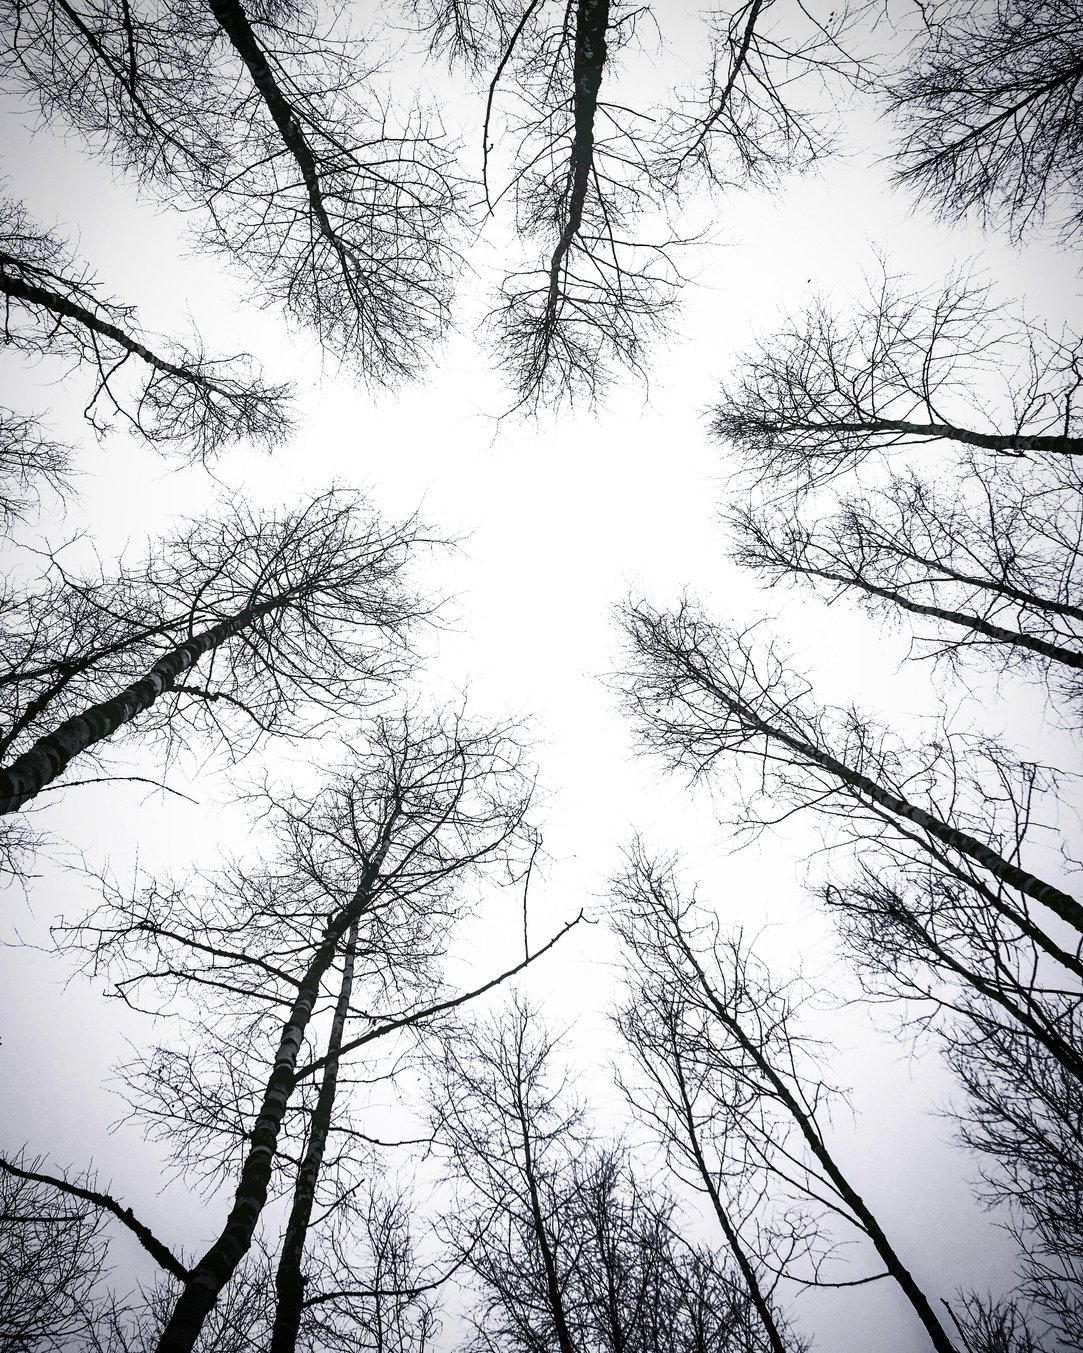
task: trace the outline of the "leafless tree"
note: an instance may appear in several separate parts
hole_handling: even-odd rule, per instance
[[[440,1329],[433,1295],[446,1279],[446,1272],[433,1276],[419,1264],[409,1220],[418,1200],[402,1193],[374,1187],[365,1193],[361,1224],[350,1227],[351,1256],[346,1259],[338,1245],[324,1271],[307,1285],[298,1346],[316,1353],[423,1353],[428,1353]],[[362,1256],[357,1258],[358,1232],[363,1232]]]
[[[923,648],[956,664],[980,656],[1000,671],[1034,672],[1056,700],[1078,701],[1083,660],[1083,609],[1076,604],[1083,540],[1083,487],[1077,462],[1069,459],[1023,468],[1015,461],[986,462],[970,457],[961,477],[935,488],[915,473],[889,477],[883,487],[845,497],[831,516],[810,522],[779,505],[741,507],[728,514],[736,562],[755,570],[771,584],[786,581],[826,584],[831,595],[853,597],[877,618],[906,615],[932,623],[932,634],[918,634]]]
[[[1009,1225],[1022,1250],[1021,1292],[1050,1329],[1058,1347],[1076,1348],[1083,1333],[1083,1139],[1080,1128],[1083,1099],[1079,1078],[1019,1030],[999,1026],[983,1039],[957,1039],[949,1049],[949,1060],[967,1098],[957,1111],[963,1141],[981,1154],[987,1198],[1008,1204]],[[1061,1032],[1080,1046],[1078,1009]]]
[[[13,758],[0,773],[0,812],[16,812],[81,756],[143,715],[138,726],[180,740],[199,733],[221,739],[236,754],[264,734],[310,732],[325,718],[357,707],[410,663],[405,635],[426,608],[402,581],[407,558],[422,536],[415,520],[385,527],[352,492],[330,491],[291,511],[262,515],[237,502],[220,518],[194,522],[178,537],[153,551],[148,564],[103,583],[69,575],[55,555],[43,585],[11,602],[3,623],[8,670],[0,673],[0,697],[5,707],[2,751]]]
[[[687,610],[666,617],[639,607],[630,622],[641,667],[631,689],[651,743],[696,773],[710,772],[729,752],[752,758],[769,813],[745,803],[743,820],[762,822],[804,808],[826,817],[835,829],[834,846],[859,846],[856,875],[835,877],[823,889],[870,996],[905,1002],[907,1017],[919,1028],[934,1031],[966,1095],[958,1112],[964,1142],[984,1154],[990,1196],[1011,1204],[1023,1256],[1024,1294],[1064,1329],[1070,1347],[1078,1330],[1079,1189],[1078,1097],[1083,1065],[1079,1020],[1083,997],[1079,903],[1022,866],[1043,805],[1058,797],[1057,778],[988,741],[970,745],[949,736],[929,745],[904,747],[849,711],[820,710],[808,701],[808,687],[747,635],[715,628]]]
[[[444,1043],[444,1063],[437,1091],[435,1133],[449,1151],[452,1167],[466,1195],[455,1217],[454,1245],[482,1286],[484,1307],[476,1326],[480,1348],[556,1348],[562,1353],[576,1353],[574,1295],[568,1290],[576,1243],[570,1216],[574,1185],[565,1167],[569,1152],[585,1142],[582,1107],[569,1101],[565,1084],[555,1078],[551,1041],[530,1007],[518,999],[498,1019],[460,1030]]]
[[[69,448],[47,436],[32,417],[21,415],[10,409],[0,407],[0,524],[9,529],[17,521],[26,520],[41,500],[42,490],[47,488],[56,498],[65,499],[71,487],[71,453]]]
[[[962,1296],[957,1308],[952,1305],[948,1308],[968,1353],[1042,1353],[1042,1348],[1035,1338],[1018,1301],[1011,1299],[997,1302],[973,1293],[967,1293]]]
[[[101,297],[87,269],[57,235],[43,231],[31,221],[22,205],[5,199],[0,202],[0,292],[4,301],[4,341],[32,356],[51,354],[72,366],[85,365],[93,372],[94,385],[84,411],[91,424],[101,432],[115,415],[150,443],[174,448],[192,459],[206,461],[230,442],[247,438],[269,448],[281,442],[290,428],[288,387],[263,384],[247,356],[211,360],[197,347],[191,350],[173,343],[156,352],[136,327],[133,308]],[[38,456],[42,474],[57,476],[59,450],[48,440],[32,432],[20,439],[24,457]],[[123,369],[134,358],[146,375],[134,391],[127,390]]]
[[[713,410],[713,434],[738,449],[757,481],[806,485],[825,480],[881,451],[943,440],[997,454],[1020,457],[1075,456],[1083,451],[1077,393],[1083,380],[1083,340],[1073,333],[1051,334],[994,304],[988,288],[963,275],[951,277],[939,292],[914,290],[886,273],[869,286],[868,298],[840,316],[818,301],[766,340],[745,359]]]
[[[190,1350],[219,1294],[251,1246],[270,1191],[290,1191],[293,1202],[277,1273],[282,1347],[291,1347],[287,1325],[297,1317],[298,1272],[329,1132],[350,1122],[325,1103],[348,1055],[456,1008],[478,992],[442,996],[436,974],[449,928],[465,907],[462,890],[468,879],[521,864],[529,854],[524,821],[531,789],[515,742],[504,732],[473,732],[458,720],[442,725],[409,717],[378,720],[368,745],[356,747],[350,764],[319,794],[270,795],[280,845],[276,859],[254,869],[238,865],[203,882],[150,886],[134,897],[110,888],[102,906],[87,919],[56,932],[96,970],[112,974],[117,994],[139,1008],[182,1017],[179,1044],[153,1054],[146,1066],[144,1099],[133,1106],[164,1136],[181,1165],[198,1159],[209,1178],[230,1182],[233,1204],[215,1242],[191,1268],[157,1348]],[[326,1014],[331,1026],[323,1049],[316,1041]],[[510,969],[516,973],[549,947],[545,946]],[[319,1077],[323,1087],[313,1096],[302,1092]],[[501,974],[477,990],[485,991],[510,974]],[[240,1052],[222,1060],[222,1044]]]
[[[750,954],[741,937],[721,939],[717,919],[707,919],[693,898],[682,898],[672,866],[655,864],[638,848],[616,887],[616,928],[630,955],[630,992],[617,1020],[639,1064],[643,1089],[631,1094],[700,1191],[707,1194],[756,1305],[772,1350],[788,1347],[763,1286],[763,1270],[773,1265],[765,1254],[749,1255],[749,1241],[739,1234],[751,1208],[741,1196],[742,1183],[758,1200],[767,1192],[820,1215],[819,1223],[805,1219],[806,1234],[786,1226],[798,1251],[816,1252],[824,1217],[847,1224],[869,1240],[884,1270],[855,1280],[854,1286],[888,1277],[897,1282],[934,1348],[951,1353],[954,1347],[927,1298],[866,1203],[835,1160],[822,1126],[833,1095],[818,1075],[807,1038],[800,1033],[793,992],[777,985]],[[774,1261],[776,1271],[786,1272],[795,1254],[785,1252]],[[831,1281],[814,1267],[809,1281]]]
[[[452,240],[461,216],[459,184],[445,137],[420,110],[404,104],[392,112],[377,83],[379,65],[363,43],[341,28],[329,30],[315,5],[279,7],[220,0],[204,5],[129,4],[127,0],[8,0],[5,62],[9,79],[51,119],[74,129],[88,144],[175,204],[201,212],[198,242],[224,254],[253,280],[260,296],[312,330],[322,345],[373,381],[393,381],[415,374],[446,326],[456,257]]]
[[[679,241],[669,236],[658,188],[648,164],[651,118],[627,106],[618,93],[604,98],[620,47],[632,38],[641,10],[617,0],[575,0],[568,7],[545,0],[510,6],[488,0],[418,0],[411,6],[433,49],[490,76],[483,129],[483,189],[490,214],[509,195],[513,198],[515,230],[525,239],[545,241],[543,262],[509,272],[489,321],[493,345],[515,393],[514,411],[583,397],[592,402],[610,381],[614,365],[642,374],[646,340],[660,329],[680,284]],[[506,140],[511,145],[508,183],[495,195],[490,180],[490,153]],[[504,125],[499,137],[494,129],[502,115]]]
[[[706,15],[710,56],[707,78],[701,88],[678,96],[677,108],[657,111],[662,127],[655,171],[668,188],[679,189],[687,178],[702,179],[712,186],[724,188],[743,181],[772,182],[782,171],[806,169],[833,149],[830,119],[815,106],[837,106],[847,86],[863,86],[868,78],[864,63],[849,50],[865,7],[842,5],[824,18],[807,9],[773,0],[747,0],[731,9],[711,11]]]
[[[1064,889],[1035,875],[1020,862],[1024,842],[1041,824],[1032,818],[1036,805],[1055,796],[1057,777],[1047,769],[1018,759],[990,740],[971,747],[947,734],[918,748],[893,739],[852,710],[822,710],[811,700],[808,683],[789,669],[772,646],[758,643],[754,633],[715,625],[687,602],[669,614],[642,603],[628,606],[624,619],[634,665],[625,682],[628,701],[639,722],[645,745],[696,776],[712,773],[730,758],[742,758],[754,768],[756,779],[751,795],[768,800],[773,819],[810,807],[834,821],[847,838],[898,842],[904,851],[947,861],[950,870],[973,871],[991,899],[1004,888],[1040,905],[1076,931],[1083,931],[1083,905]],[[750,801],[742,809],[746,822],[763,821]],[[997,899],[1015,919],[1022,913]]]
[[[453,1250],[481,1288],[473,1345],[480,1353],[538,1353],[551,1347],[583,1353],[687,1353],[712,1347],[731,1353],[758,1353],[762,1349],[742,1286],[708,1249],[688,1245],[679,1235],[672,1199],[637,1178],[622,1147],[598,1141],[556,1064],[555,1046],[534,1010],[519,998],[493,1019],[442,1034],[444,1062],[436,1099],[435,1136],[448,1149],[459,1190],[450,1225]]]
[[[44,1353],[71,1348],[74,1340],[84,1340],[97,1316],[105,1257],[105,1242],[102,1232],[103,1217],[97,1208],[76,1197],[65,1196],[34,1177],[40,1161],[18,1159],[10,1166],[0,1161],[0,1349],[4,1353]]]
[[[1016,240],[1052,218],[1065,242],[1075,238],[1083,226],[1083,135],[1080,131],[1078,109],[1083,69],[1083,13],[1077,0],[989,0],[981,5],[939,5],[916,51],[909,54],[907,73],[888,85],[888,97],[905,133],[898,152],[898,179],[954,219],[972,212],[987,226],[1004,220]]]

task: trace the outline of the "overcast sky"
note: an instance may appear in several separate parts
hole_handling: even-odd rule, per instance
[[[761,591],[729,563],[717,513],[732,466],[707,436],[705,412],[728,368],[753,337],[816,294],[842,299],[884,255],[893,269],[934,285],[953,264],[973,259],[1002,294],[1055,323],[1079,311],[1079,283],[1074,261],[1041,243],[1020,249],[966,227],[945,227],[888,186],[885,129],[862,107],[847,116],[842,155],[772,194],[735,192],[695,209],[712,217],[714,243],[699,250],[672,339],[654,354],[649,392],[628,380],[613,390],[604,408],[497,422],[506,400],[472,325],[494,276],[495,245],[484,239],[470,252],[461,328],[423,380],[392,396],[354,387],[279,318],[248,303],[244,283],[211,257],[193,255],[182,216],[144,200],[76,145],[40,131],[8,104],[2,173],[38,220],[70,232],[107,292],[137,305],[147,331],[181,337],[196,324],[210,351],[253,351],[271,378],[297,381],[302,417],[295,440],[270,458],[239,448],[213,467],[219,483],[263,506],[285,502],[335,481],[364,489],[388,516],[413,512],[462,544],[433,558],[425,584],[453,599],[422,685],[437,701],[467,697],[476,717],[516,717],[531,730],[542,788],[545,871],[532,893],[532,929],[540,937],[585,905],[602,914],[605,886],[634,830],[662,851],[677,850],[726,920],[763,933],[773,963],[816,977],[837,972],[829,928],[805,899],[812,824],[797,825],[741,848],[718,820],[726,811],[639,758],[606,678],[620,662],[612,608],[631,592],[664,603],[688,585],[720,620],[771,614],[824,701],[852,702],[903,729],[919,728],[943,707],[933,666],[908,661],[905,634],[884,632],[849,607]],[[92,982],[72,981],[64,958],[15,945],[3,952],[0,1137],[69,1166],[93,1164],[162,1234],[195,1246],[215,1231],[224,1200],[208,1209],[177,1184],[161,1195],[161,1152],[124,1123],[110,1131],[122,1106],[109,1093],[110,1067],[152,1032]],[[969,1201],[975,1166],[947,1144],[951,1127],[931,1111],[950,1091],[932,1056],[915,1068],[897,1036],[870,1031],[866,1012],[853,1008],[823,1021],[841,1047],[830,1076],[854,1085],[855,1115],[835,1121],[839,1156],[920,1278],[938,1295],[1007,1278],[1011,1251],[991,1219]],[[30,369],[0,352],[4,400],[51,413],[56,430],[79,441],[80,494],[63,519],[40,523],[49,542],[86,533],[105,562],[168,529],[176,513],[198,513],[218,488],[200,469],[176,469],[120,431],[96,442],[49,362]],[[211,867],[219,851],[249,848],[244,812],[221,769],[184,758],[167,776],[197,804],[127,786],[59,792],[43,819],[94,865],[116,870]],[[601,927],[571,937],[528,984],[553,1019],[576,1026],[578,1064],[595,1067],[596,1095],[610,1103],[604,1014],[612,992],[611,952]],[[884,1286],[796,1299],[797,1323],[835,1353],[884,1352],[922,1348],[897,1297]],[[44,944],[50,921],[83,910],[94,894],[79,872],[46,865],[29,901],[8,897],[5,933]],[[1006,685],[960,707],[958,716],[1027,745],[1053,745],[1033,689]],[[504,901],[486,908],[452,971],[485,971],[515,952],[518,918]],[[477,117],[477,99],[455,106],[454,117]],[[10,547],[16,567],[25,563],[24,534]],[[1075,748],[1063,741],[1061,762],[1074,765]],[[695,42],[690,19],[681,43]]]

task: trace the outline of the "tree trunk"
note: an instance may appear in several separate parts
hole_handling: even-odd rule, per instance
[[[1083,669],[1083,653],[1038,638],[1019,631],[1007,629],[977,616],[911,600],[892,589],[882,587],[860,577],[839,574],[810,565],[804,565],[796,570],[848,587],[856,587],[913,613],[932,617],[973,631],[997,642],[1023,648],[1072,668]]]
[[[897,794],[890,792],[876,782],[798,736],[784,732],[758,715],[750,705],[737,699],[674,647],[672,651],[699,686],[707,688],[749,731],[783,744],[803,760],[826,770],[843,785],[900,818],[914,823],[931,836],[958,853],[969,857],[1003,882],[1041,903],[1079,931],[1083,933],[1083,906],[1075,898],[1007,860],[986,844],[960,829],[953,827]]]
[[[741,1274],[747,1291],[765,1332],[773,1353],[786,1353],[786,1347],[769,1303],[764,1295],[757,1276],[723,1204],[716,1184],[703,1154],[695,1124],[678,1048],[675,1039],[672,1044],[673,1064],[680,1090],[685,1129],[695,1162],[730,1250]]]
[[[51,733],[41,738],[6,769],[0,769],[0,815],[15,812],[58,777],[77,756],[116,732],[149,707],[204,655],[266,614],[286,604],[284,595],[252,606],[196,635],[158,660],[143,677],[108,700],[92,706],[80,714],[69,718]]]
[[[872,1242],[888,1273],[896,1282],[910,1303],[938,1353],[958,1353],[941,1325],[924,1293],[894,1250],[872,1212],[835,1163],[820,1135],[819,1130],[754,1040],[747,1036],[743,1028],[719,999],[684,936],[679,934],[679,943],[688,961],[695,971],[701,988],[718,1019],[753,1061],[793,1119],[815,1158],[860,1227]]]
[[[352,925],[344,957],[343,976],[327,1046],[326,1060],[316,1105],[311,1118],[307,1147],[296,1178],[291,1209],[285,1232],[275,1280],[277,1302],[269,1353],[294,1353],[303,1308],[305,1280],[301,1270],[301,1263],[334,1106],[342,1038],[352,994],[358,927],[357,919]]]
[[[296,1082],[295,1069],[323,977],[333,961],[344,934],[365,909],[389,845],[395,815],[391,816],[351,903],[327,926],[323,941],[310,962],[283,1030],[235,1193],[233,1206],[218,1238],[195,1266],[157,1345],[157,1353],[191,1353],[209,1312],[251,1245],[256,1225],[265,1204],[282,1120]]]
[[[607,54],[606,37],[609,15],[609,0],[577,0],[574,57],[574,129],[569,169],[565,223],[551,259],[546,314],[550,325],[555,323],[560,291],[560,273],[581,225],[594,159],[594,124],[603,69]]]
[[[16,257],[0,251],[0,292],[41,308],[54,315],[75,321],[90,332],[106,338],[126,352],[137,356],[153,368],[182,382],[210,392],[220,392],[215,382],[192,368],[177,365],[158,355],[120,328],[61,294],[27,281],[23,275],[27,267]],[[4,269],[5,264],[18,270],[20,275],[14,276]]]
[[[830,423],[829,427],[822,424],[807,424],[807,430],[817,432],[832,430],[857,433],[898,432],[918,437],[947,439],[1004,454],[1022,454],[1029,450],[1069,456],[1083,455],[1083,437],[1056,434],[982,433],[953,425],[937,423],[920,423],[904,420],[870,416],[866,421]]]

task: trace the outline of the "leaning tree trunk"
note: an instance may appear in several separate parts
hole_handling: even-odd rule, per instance
[[[868,1236],[888,1273],[902,1290],[938,1353],[959,1353],[938,1320],[928,1299],[909,1270],[895,1251],[872,1211],[842,1172],[827,1149],[816,1125],[755,1040],[747,1035],[743,1027],[719,998],[682,934],[678,939],[685,957],[696,973],[699,984],[717,1018],[758,1068],[774,1094],[790,1115],[814,1157],[863,1232]]]
[[[155,662],[144,676],[115,695],[64,721],[51,733],[44,736],[0,772],[0,815],[16,812],[45,787],[56,779],[77,756],[115,733],[149,707],[204,656],[266,614],[287,604],[287,597],[277,597],[255,605],[199,633]]]
[[[297,1174],[291,1206],[275,1280],[277,1301],[269,1353],[294,1353],[304,1304],[304,1279],[301,1264],[335,1102],[339,1061],[344,1029],[352,995],[358,924],[356,918],[351,929],[345,952],[342,983],[333,1018],[319,1094],[311,1117],[307,1147]]]
[[[748,732],[782,744],[801,760],[825,770],[860,799],[864,799],[903,820],[914,823],[930,836],[955,851],[970,858],[998,879],[1044,905],[1076,929],[1083,933],[1083,907],[1077,899],[1006,859],[984,842],[938,818],[801,737],[787,732],[760,716],[752,706],[727,690],[676,648],[671,648],[671,653],[696,684],[713,695]]]
[[[322,941],[309,964],[284,1027],[242,1168],[232,1207],[220,1236],[194,1267],[157,1345],[157,1353],[191,1353],[206,1319],[221,1292],[250,1248],[266,1199],[283,1118],[296,1083],[297,1062],[323,978],[330,967],[344,935],[365,910],[389,846],[394,820],[392,816],[348,906],[326,927]]]
[[[213,393],[221,390],[215,381],[195,369],[174,363],[156,353],[124,330],[62,294],[26,280],[24,263],[13,256],[0,251],[0,293],[47,311],[54,316],[74,321],[91,333],[114,343],[126,353],[137,356],[152,368],[185,384]],[[4,269],[17,269],[18,275]]]
[[[693,1154],[698,1172],[704,1184],[728,1246],[736,1262],[750,1299],[765,1332],[772,1353],[787,1353],[785,1342],[779,1329],[769,1302],[763,1291],[757,1275],[723,1204],[717,1184],[704,1156],[696,1127],[679,1052],[675,1039],[672,1046],[673,1066],[679,1085],[684,1126]]]
[[[1020,631],[1006,628],[976,615],[913,600],[892,589],[880,586],[862,578],[837,573],[809,565],[799,570],[844,586],[857,588],[914,614],[931,617],[972,631],[995,642],[1028,650],[1055,662],[1076,669],[1083,669],[1083,653]]]

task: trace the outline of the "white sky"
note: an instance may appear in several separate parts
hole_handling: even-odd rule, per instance
[[[191,256],[181,217],[143,201],[72,144],[27,130],[10,111],[2,165],[11,189],[42,223],[72,230],[107,293],[136,304],[147,332],[184,337],[193,316],[210,351],[252,350],[270,378],[296,380],[304,414],[295,442],[272,458],[231,450],[214,467],[221,482],[263,504],[286,502],[335,480],[365,488],[388,516],[421,508],[425,520],[464,541],[461,552],[438,560],[427,583],[455,596],[456,627],[441,638],[431,688],[448,695],[468,688],[474,714],[529,719],[540,769],[547,864],[544,886],[535,885],[531,932],[538,938],[587,903],[600,912],[604,885],[634,829],[662,850],[678,850],[725,917],[764,934],[775,961],[815,977],[830,965],[830,932],[804,901],[802,854],[815,839],[801,826],[735,853],[705,797],[692,798],[632,752],[632,737],[602,679],[618,663],[612,608],[631,590],[662,602],[688,584],[721,620],[772,612],[825,701],[851,702],[898,725],[937,713],[933,669],[903,661],[907,644],[845,607],[764,594],[728,564],[716,513],[728,464],[706,437],[704,412],[732,360],[784,310],[796,310],[815,292],[843,296],[884,251],[893,269],[934,285],[952,264],[974,258],[1001,290],[1054,322],[1078,312],[1079,282],[1072,260],[1039,243],[1020,250],[967,229],[942,227],[887,186],[884,131],[866,111],[850,117],[846,156],[773,195],[732,193],[712,206],[718,243],[702,253],[671,343],[655,355],[649,400],[631,386],[616,389],[604,409],[494,426],[502,397],[467,322],[427,377],[399,395],[375,398],[320,366],[309,340],[245,301],[245,286],[212,258]],[[100,983],[71,983],[64,959],[15,946],[3,954],[0,1138],[78,1167],[91,1162],[164,1237],[196,1245],[215,1233],[223,1204],[207,1209],[176,1186],[159,1198],[160,1155],[129,1128],[108,1131],[120,1108],[107,1092],[111,1065],[150,1031],[103,996]],[[836,1121],[837,1153],[928,1290],[949,1297],[958,1285],[996,1283],[1011,1255],[994,1222],[968,1202],[973,1165],[945,1145],[951,1127],[928,1112],[950,1087],[930,1058],[915,1071],[896,1037],[871,1035],[861,1010],[828,1021],[842,1048],[828,1078],[854,1083],[855,1118]],[[79,439],[82,498],[53,532],[88,531],[106,561],[210,501],[214,485],[198,469],[175,470],[120,431],[100,442],[74,424],[75,400],[57,396],[49,363],[29,371],[0,353],[2,397],[39,410],[58,406],[57,429]],[[218,848],[246,840],[227,780],[180,765],[170,781],[200,799],[199,808],[127,785],[56,795],[55,828],[95,863],[212,866]],[[896,1295],[884,1284],[840,1295],[806,1294],[792,1308],[799,1324],[836,1353],[878,1351],[904,1353],[924,1346]],[[578,1024],[580,1062],[600,1058],[612,980],[601,926],[541,965],[530,987],[556,1018]],[[7,929],[38,940],[57,913],[77,914],[92,897],[78,875],[47,867],[30,903],[7,900]],[[1002,696],[983,690],[985,729],[1042,735],[1035,693],[1027,687],[1005,687]],[[519,916],[490,908],[469,947],[478,971],[515,952]],[[480,287],[467,282],[467,308],[481,306]],[[492,262],[484,248],[475,255],[484,283]]]

